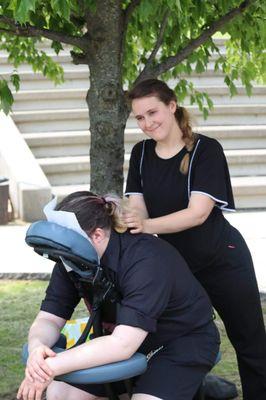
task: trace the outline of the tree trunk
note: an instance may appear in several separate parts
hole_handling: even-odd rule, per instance
[[[89,109],[91,138],[90,158],[91,170],[91,189],[96,192],[101,194],[110,192],[114,192],[121,195],[123,190],[124,135],[124,131],[128,114],[122,83],[121,57],[122,47],[121,41],[123,25],[123,21],[121,7],[119,1],[115,1],[97,0],[98,16],[93,20],[97,22],[97,27],[94,23],[90,30],[90,34],[94,40],[90,40],[90,55],[88,61],[90,69],[90,87],[87,97],[87,101]]]

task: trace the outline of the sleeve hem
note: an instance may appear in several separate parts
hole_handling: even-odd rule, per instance
[[[72,312],[64,311],[66,312],[59,311],[56,305],[53,306],[52,304],[45,304],[43,303],[40,308],[41,311],[44,311],[59,317],[65,319],[65,320],[69,320],[71,317],[72,316]]]
[[[116,320],[116,325],[126,325],[140,328],[146,331],[147,332],[154,332],[156,331],[157,321],[154,319],[142,314],[142,313],[137,310],[131,308],[126,306],[121,306],[121,307],[118,312]]]
[[[125,196],[134,195],[142,195],[143,197],[143,193],[139,192],[127,192],[126,191]]]
[[[211,198],[212,199],[217,203],[216,206],[222,210],[224,211],[235,212],[235,209],[229,208],[228,207],[228,202],[227,202],[224,200],[219,199],[215,197],[208,193],[201,191],[194,190],[190,192],[192,193],[196,193],[204,195]]]

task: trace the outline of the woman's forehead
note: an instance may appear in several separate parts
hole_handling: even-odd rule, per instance
[[[163,104],[156,96],[146,96],[144,97],[138,98],[133,100],[132,103],[132,110],[135,115],[142,114],[143,114],[151,109]]]

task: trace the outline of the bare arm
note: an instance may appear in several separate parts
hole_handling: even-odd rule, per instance
[[[52,371],[46,363],[47,357],[53,357],[56,355],[51,348],[59,338],[60,332],[66,321],[64,319],[44,311],[40,311],[34,321],[30,329],[28,337],[28,347],[29,355],[25,371],[25,375],[32,383],[34,379],[43,382],[51,377]]]
[[[55,357],[46,359],[46,362],[53,371],[55,376],[75,370],[88,368],[109,363],[125,360],[132,356],[136,351],[144,340],[148,333],[145,331],[139,328],[123,325],[118,325],[111,335],[96,338],[75,348],[59,354]]]
[[[142,194],[136,194],[134,195],[130,195],[128,199],[128,206],[131,211],[136,210],[137,213],[144,219],[150,218],[149,217],[145,202]]]
[[[192,193],[188,206],[186,209],[157,218],[146,218],[137,213],[137,209],[136,205],[132,211],[126,214],[124,219],[131,233],[141,233],[139,232],[154,234],[165,234],[178,232],[203,224],[208,217],[216,202],[208,196],[196,193]],[[131,196],[135,199],[131,199],[129,204],[134,204],[139,203],[139,208],[141,205],[141,201],[136,198],[136,194]],[[144,202],[142,195],[137,197],[142,197],[142,201]]]
[[[51,347],[55,344],[59,337],[61,329],[65,324],[66,320],[57,316],[44,311],[40,311],[34,321],[30,329],[28,337],[28,343],[29,353],[31,353],[35,348],[41,344],[46,346]]]

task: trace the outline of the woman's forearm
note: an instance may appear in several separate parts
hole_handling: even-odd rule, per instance
[[[161,217],[148,219],[144,220],[143,225],[144,227],[143,232],[153,234],[169,234],[183,231],[196,226],[201,225],[204,221],[204,217],[200,215],[195,213],[188,208],[183,210],[170,214]]]
[[[143,214],[137,212],[137,201],[134,197],[135,204],[135,210],[133,209],[124,215],[124,220],[131,233],[136,234],[142,232],[152,234],[169,234],[183,231],[202,224],[207,219],[215,204],[214,200],[208,196],[196,193],[192,193],[190,200],[187,208],[170,214],[155,218],[143,217]],[[144,201],[141,197],[141,201],[144,202]]]
[[[129,356],[116,342],[110,335],[108,336],[94,339],[73,349],[68,350],[59,354],[55,357],[45,359],[48,365],[56,376],[76,370],[89,368],[114,362],[123,360],[129,358]]]
[[[77,347],[58,354],[54,357],[46,359],[47,364],[53,371],[55,376],[81,369],[84,369],[106,364],[124,360],[132,356],[137,350],[145,338],[148,333],[141,329],[133,327],[119,325],[111,335],[96,338]]]

